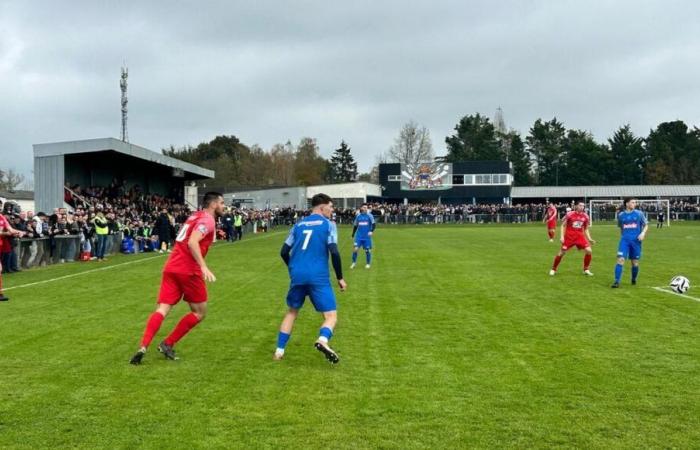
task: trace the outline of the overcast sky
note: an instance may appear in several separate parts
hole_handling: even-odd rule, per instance
[[[247,144],[258,144],[267,149],[275,143],[309,136],[317,138],[323,155],[327,157],[342,139],[349,142],[363,172],[371,166],[377,153],[387,150],[402,124],[412,119],[430,128],[436,154],[444,154],[444,140],[461,116],[479,111],[491,117],[501,105],[507,125],[525,134],[535,119],[557,117],[568,127],[591,130],[598,140],[604,140],[621,124],[628,123],[641,135],[661,121],[679,119],[700,126],[700,2],[694,1],[419,1],[148,1],[90,1],[0,1],[0,168],[13,168],[31,176],[33,143],[120,136],[119,69],[125,59],[129,67],[129,134],[131,142],[156,150],[209,140],[218,134],[234,134]]]

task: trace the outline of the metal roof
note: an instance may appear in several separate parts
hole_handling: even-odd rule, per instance
[[[69,154],[88,153],[111,150],[123,154],[162,165],[178,169],[201,178],[214,178],[216,172],[162,154],[143,147],[122,141],[115,138],[100,138],[94,139],[50,143],[34,144],[33,147],[35,157],[59,156]]]
[[[643,197],[695,197],[700,196],[700,185],[631,185],[627,186],[547,186],[525,187],[513,187],[511,193],[511,198],[603,198],[608,197],[615,198],[628,196]]]

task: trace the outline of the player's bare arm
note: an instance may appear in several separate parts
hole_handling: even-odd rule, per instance
[[[561,231],[561,233],[560,240],[563,245],[565,243],[566,225],[566,221],[562,222]]]
[[[648,222],[644,227],[642,231],[638,237],[639,242],[644,241],[645,238],[649,227]]]
[[[591,243],[589,244],[596,244],[596,241],[591,237],[590,233],[589,228],[586,228],[585,232],[587,240]]]
[[[199,243],[205,236],[198,230],[194,230],[192,233],[188,242],[188,247],[190,250],[193,257],[201,269],[204,280],[208,282],[215,282],[216,278],[214,274],[209,270],[203,257],[201,253]]]

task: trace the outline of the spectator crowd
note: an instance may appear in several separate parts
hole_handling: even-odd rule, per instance
[[[180,197],[145,194],[139,186],[127,189],[125,184],[115,181],[106,187],[87,187],[67,184],[64,199],[70,208],[55,208],[51,213],[22,211],[8,203],[3,212],[13,227],[22,233],[22,237],[3,237],[0,243],[0,253],[4,273],[11,273],[30,266],[79,259],[85,261],[104,261],[109,253],[170,252],[181,226],[192,212]],[[543,202],[522,204],[475,204],[446,205],[433,203],[415,204],[368,203],[368,207],[379,223],[390,224],[457,223],[515,223],[539,221],[543,219],[547,205]],[[289,227],[309,211],[294,207],[277,207],[263,210],[231,207],[217,221],[217,239],[233,242],[243,239],[244,232],[265,233],[279,226]],[[691,219],[700,219],[700,204],[679,200],[671,204],[672,217],[682,215]],[[333,219],[340,224],[351,224],[357,212],[356,208],[336,208]],[[561,216],[573,205],[559,202],[556,206]],[[614,213],[616,205],[600,205],[600,211]],[[648,212],[656,212],[656,205],[650,204],[644,206]]]

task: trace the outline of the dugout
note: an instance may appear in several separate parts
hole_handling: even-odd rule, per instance
[[[196,202],[196,191],[191,193],[193,181],[215,177],[214,171],[203,168],[115,138],[96,139],[38,144],[33,145],[34,157],[35,201],[37,210],[49,211],[64,204],[64,191],[66,184],[86,186],[109,186],[114,179],[125,182],[127,189],[139,184],[144,193],[168,196]]]
[[[443,204],[510,203],[511,191],[513,182],[512,165],[507,161],[464,161],[452,163],[426,162],[413,165],[395,163],[379,164],[379,175],[383,200],[390,203],[429,203],[438,202]]]

